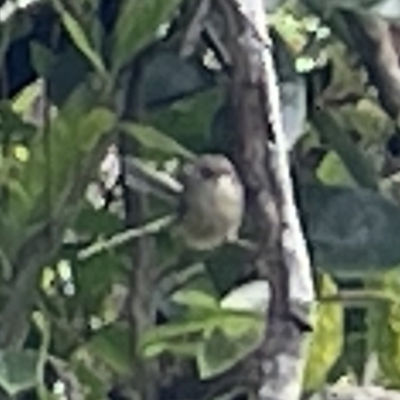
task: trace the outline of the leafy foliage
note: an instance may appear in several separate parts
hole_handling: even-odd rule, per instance
[[[157,360],[163,367],[159,386],[174,386],[175,378],[207,380],[227,374],[258,346],[267,327],[260,311],[226,305],[264,303],[270,292],[263,286],[252,286],[251,294],[236,287],[247,271],[247,251],[237,246],[226,246],[209,255],[187,255],[162,228],[170,219],[168,206],[149,197],[146,214],[137,219],[147,223],[127,230],[127,192],[117,186],[114,193],[105,192],[99,165],[113,144],[123,144],[125,154],[132,152],[139,161],[172,174],[182,160],[204,151],[228,151],[232,143],[232,111],[225,102],[228,76],[204,40],[192,48],[189,56],[182,56],[190,26],[184,9],[192,3],[175,0],[122,0],[105,14],[106,1],[58,0],[31,5],[4,18],[9,3],[0,5],[0,397],[7,399],[32,393],[41,399],[53,398],[61,383],[89,399],[105,399],[110,390],[141,391],[141,368]],[[270,4],[276,62],[280,82],[283,120],[299,199],[299,209],[317,273],[320,299],[306,368],[305,391],[313,391],[343,375],[363,371],[370,356],[376,353],[379,360],[375,379],[382,384],[400,387],[398,283],[400,212],[398,190],[399,153],[387,146],[389,138],[397,137],[398,126],[380,93],[382,89],[370,75],[345,17],[360,18],[358,10],[389,24],[392,40],[384,43],[399,54],[400,44],[390,21],[398,17],[397,1],[300,0]],[[153,233],[155,261],[147,272],[131,264],[133,241]],[[97,209],[87,195],[91,187],[95,196],[106,198]],[[347,355],[343,349],[362,336],[362,352],[354,345]],[[390,175],[383,174],[382,165],[391,162]],[[392,72],[400,68],[398,61],[385,67]],[[354,305],[351,301],[364,296],[368,302]],[[360,327],[348,326],[360,320]]]

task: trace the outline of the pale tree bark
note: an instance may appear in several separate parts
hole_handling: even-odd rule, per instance
[[[271,50],[272,45],[268,33],[266,15],[262,0],[221,0],[215,2],[215,8],[223,17],[225,24],[224,44],[227,50],[231,82],[228,90],[236,128],[236,160],[249,195],[249,213],[256,232],[255,240],[259,248],[253,262],[259,277],[268,279],[273,291],[268,313],[265,339],[255,357],[258,372],[257,395],[259,400],[294,400],[300,398],[303,378],[311,311],[314,301],[314,289],[310,263],[295,204],[283,129],[278,85]]]
[[[383,388],[375,386],[346,386],[344,387],[332,387],[325,390],[320,393],[314,395],[310,400],[400,400],[400,393],[396,391],[392,390],[387,390]]]

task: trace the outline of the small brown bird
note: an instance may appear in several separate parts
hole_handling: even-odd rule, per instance
[[[176,232],[188,247],[197,250],[210,250],[227,242],[233,242],[237,240],[239,229],[241,225],[244,211],[244,190],[234,166],[224,155],[206,154],[198,156],[195,160],[184,165],[175,185],[165,185],[165,191],[160,193],[161,186],[167,183],[165,176],[160,179],[156,179],[154,172],[149,177],[150,179],[143,183],[143,178],[146,174],[144,170],[131,162],[126,163],[127,178],[128,185],[137,190],[143,189],[148,192],[152,192],[162,198],[173,201],[177,206],[177,223]]]
[[[183,186],[180,205],[178,230],[188,247],[198,250],[208,250],[227,242],[232,242],[238,239],[238,232],[242,222],[244,207],[244,190],[233,164],[225,157],[221,155],[202,155],[193,162],[184,166],[180,180]]]

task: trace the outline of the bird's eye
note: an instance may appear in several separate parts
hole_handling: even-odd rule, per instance
[[[207,166],[202,166],[200,169],[200,173],[202,177],[206,179],[210,179],[216,176],[216,171],[211,168]]]

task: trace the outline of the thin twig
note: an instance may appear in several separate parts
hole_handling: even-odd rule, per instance
[[[164,217],[148,223],[140,227],[128,229],[120,233],[116,234],[107,240],[99,239],[97,242],[78,252],[77,258],[80,260],[84,260],[94,256],[101,252],[110,250],[114,248],[122,245],[134,239],[160,232],[163,229],[171,225],[171,224],[175,219],[175,215],[168,215]]]

